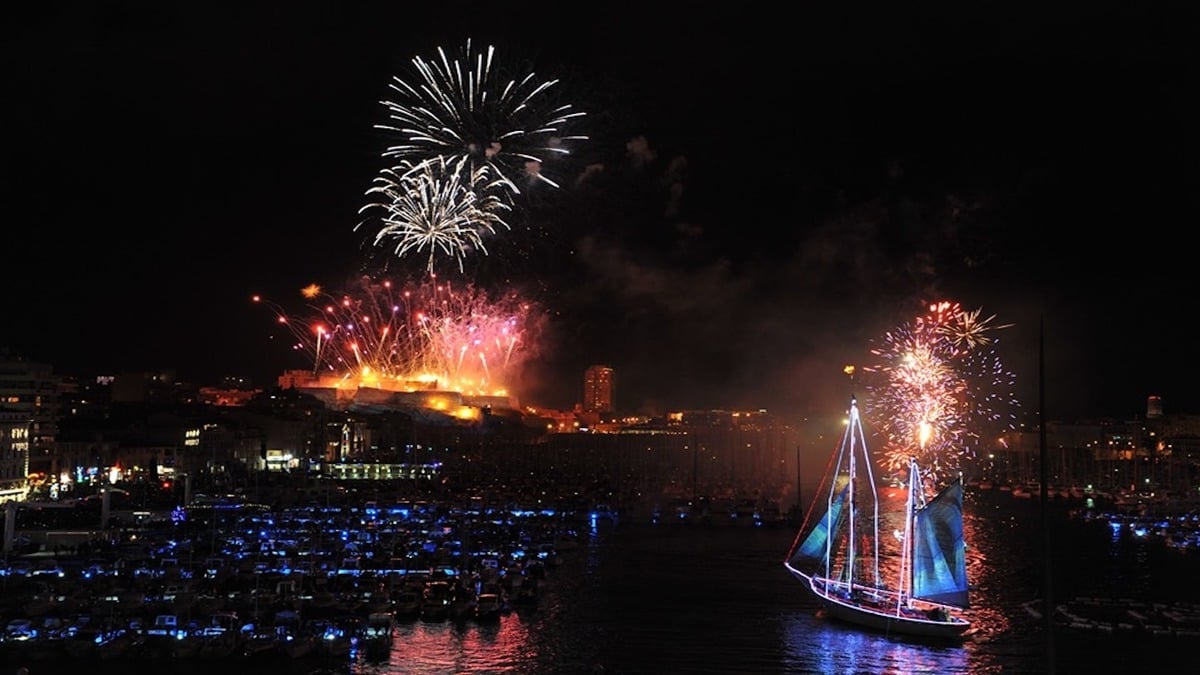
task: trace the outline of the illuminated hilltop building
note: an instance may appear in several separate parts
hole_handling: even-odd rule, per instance
[[[281,389],[294,389],[313,396],[332,409],[343,409],[353,406],[417,410],[427,411],[463,421],[478,421],[484,409],[503,410],[519,410],[519,403],[515,396],[500,393],[492,395],[480,394],[468,394],[460,391],[436,388],[437,382],[388,382],[378,387],[364,386],[358,381],[345,378],[315,376],[308,371],[291,370],[278,377],[278,383]]]

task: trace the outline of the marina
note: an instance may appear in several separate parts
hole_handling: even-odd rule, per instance
[[[622,511],[618,520],[593,519],[587,510],[549,515],[522,514],[499,540],[528,551],[511,532],[562,530],[544,549],[556,553],[547,563],[533,604],[521,606],[510,593],[508,610],[492,620],[469,616],[428,621],[415,612],[410,585],[395,586],[390,641],[343,652],[348,643],[331,638],[325,652],[293,637],[291,649],[238,649],[236,639],[211,640],[203,650],[149,653],[128,637],[84,647],[83,641],[51,645],[72,652],[68,657],[26,647],[24,663],[5,646],[4,663],[29,667],[31,675],[57,672],[84,657],[96,675],[116,675],[139,663],[168,664],[179,675],[209,673],[215,662],[229,675],[254,674],[266,665],[286,675],[370,675],[517,672],[545,675],[566,672],[650,673],[665,672],[811,673],[886,672],[904,662],[925,673],[1043,673],[1046,656],[1041,619],[1029,611],[1041,588],[1041,569],[1035,553],[1040,519],[1037,499],[1015,499],[1005,492],[969,489],[963,495],[973,602],[967,611],[973,633],[961,645],[935,646],[866,633],[821,617],[820,606],[780,568],[779,559],[795,535],[791,527],[739,526],[728,517],[651,519],[642,513]],[[1200,597],[1177,583],[1200,568],[1195,555],[1076,514],[1064,502],[1052,510],[1059,548],[1055,564],[1056,600],[1079,618],[1098,620],[1105,615],[1084,612],[1087,601],[1127,601],[1126,606],[1105,609],[1132,622],[1128,609],[1145,616],[1150,626],[1166,615],[1142,611],[1160,604],[1165,612],[1187,611]],[[1183,647],[1189,640],[1162,632],[1074,627],[1063,621],[1056,623],[1056,658],[1062,672],[1111,669],[1114,664],[1136,664]],[[223,573],[248,593],[241,605],[212,611],[208,592],[175,596],[193,609],[177,613],[185,628],[204,611],[238,630],[250,621],[254,598],[275,608],[292,589],[268,583],[274,573],[263,567],[254,584],[256,563],[286,556],[257,550]],[[145,589],[189,586],[173,578],[190,560],[200,572],[189,588],[204,590],[210,556],[177,548],[172,556],[159,554],[157,559],[177,562],[158,573],[150,562],[121,566],[120,581]],[[326,592],[310,593],[299,583],[299,626],[323,615],[348,618],[342,593],[332,593],[332,584],[357,587],[364,574],[326,575]],[[16,611],[35,607],[29,594],[23,606],[10,601],[16,586],[46,583],[57,574],[48,571],[21,581],[6,575],[6,625],[15,618],[35,620]],[[478,522],[467,496],[428,500],[431,512]],[[340,512],[305,530],[323,542],[342,541]],[[84,555],[58,556],[65,581],[81,571],[68,560],[103,558],[123,550],[97,547]],[[154,593],[96,594],[107,602],[156,602]],[[201,543],[213,533],[210,521],[198,514],[187,526]],[[9,560],[50,571],[43,554],[26,554]],[[368,569],[366,552],[376,544],[357,542],[360,571]],[[439,532],[437,519],[419,525],[410,517],[413,531]],[[250,550],[250,527],[238,528],[239,549]],[[146,631],[163,613],[137,612]],[[360,506],[330,504],[361,518],[369,495]],[[355,596],[363,611],[352,613],[363,626],[371,611]],[[201,627],[212,638],[222,631],[210,622]],[[277,615],[258,612],[274,628]],[[261,524],[262,511],[242,525]],[[420,556],[445,555],[427,551],[421,538]],[[111,588],[116,582],[107,577],[96,580]]]
[[[1057,604],[1055,608],[1054,621],[1060,626],[1073,631],[1092,631],[1109,634],[1137,635],[1159,639],[1172,638],[1193,639],[1200,636],[1200,603],[1188,602],[1152,602],[1123,598],[1103,598],[1079,596]],[[1040,600],[1033,600],[1022,605],[1026,612],[1035,619],[1043,619],[1044,605]]]
[[[0,651],[7,663],[94,659],[197,660],[325,658],[341,661],[356,653],[388,652],[398,622],[493,622],[512,612],[536,611],[544,581],[560,563],[561,550],[572,550],[585,529],[598,526],[589,513],[564,504],[531,508],[509,503],[491,505],[475,497],[447,503],[393,496],[385,505],[374,500],[276,509],[232,497],[160,513],[137,526],[105,531],[45,530],[35,552],[9,556],[0,572],[4,589]],[[56,509],[55,517],[64,522],[91,514]],[[612,522],[607,512],[599,522]]]

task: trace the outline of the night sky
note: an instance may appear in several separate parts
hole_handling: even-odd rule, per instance
[[[1063,8],[1005,3],[909,6],[723,3],[418,3],[280,3],[225,10],[199,3],[46,3],[11,9],[6,36],[4,306],[0,347],[68,374],[169,369],[198,384],[237,374],[267,385],[284,369],[305,367],[253,294],[301,307],[299,289],[313,282],[332,288],[364,274],[402,276],[424,265],[371,245],[372,230],[356,229],[371,181],[383,167],[385,100],[393,76],[408,77],[413,56],[433,57],[438,46],[493,45],[505,66],[558,80],[556,95],[588,114],[579,125],[588,140],[551,168],[561,188],[526,191],[506,230],[487,240],[488,256],[471,256],[459,281],[520,289],[552,318],[516,391],[522,402],[568,408],[580,399],[583,368],[600,362],[616,368],[620,408],[764,408],[790,418],[842,409],[850,387],[840,369],[867,360],[874,341],[934,300],[951,299],[994,318],[995,350],[1015,376],[1024,414],[1038,410],[1039,339],[1044,335],[1046,415],[1052,419],[1142,416],[1148,395],[1162,395],[1167,413],[1200,413],[1200,383],[1194,357],[1196,159],[1193,22],[1187,3],[1075,3]]]

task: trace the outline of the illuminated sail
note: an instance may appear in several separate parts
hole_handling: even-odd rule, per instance
[[[845,511],[844,507],[848,499],[849,489],[848,484],[833,498],[826,513],[816,524],[802,544],[797,548],[791,559],[792,563],[819,563],[823,571],[828,571],[829,559],[830,533],[837,533],[841,528]]]
[[[963,489],[960,477],[916,513],[914,525],[915,539],[913,553],[912,597],[964,608],[968,607],[968,585],[966,571],[965,543],[962,520]]]

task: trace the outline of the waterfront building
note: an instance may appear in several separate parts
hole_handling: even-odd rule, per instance
[[[0,356],[0,406],[19,412],[27,413],[31,419],[29,446],[29,472],[47,472],[50,468],[60,415],[59,392],[62,378],[56,375],[50,365],[17,358]]]
[[[0,503],[11,501],[23,501],[28,493],[27,480],[29,469],[30,440],[32,423],[31,415],[26,412],[10,410],[0,406]]]

